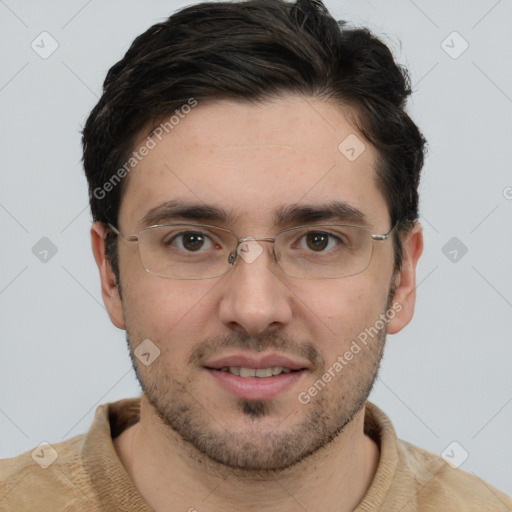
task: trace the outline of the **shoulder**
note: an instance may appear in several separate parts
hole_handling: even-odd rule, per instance
[[[506,512],[512,510],[512,499],[475,475],[451,466],[441,457],[422,449],[402,440],[398,440],[398,448],[400,469],[408,473],[414,480],[417,496],[418,510],[442,510],[447,512],[463,510],[469,512],[501,511]]]
[[[89,476],[82,463],[80,454],[86,434],[82,434],[61,443],[43,444],[13,458],[0,460],[0,500],[5,510],[12,510],[18,512],[37,510],[41,511],[72,510],[74,506],[80,506],[82,510],[89,510],[89,507],[94,507],[94,500],[87,496],[90,488]]]

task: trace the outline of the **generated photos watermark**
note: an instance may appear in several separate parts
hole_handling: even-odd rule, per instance
[[[108,193],[112,191],[150,152],[153,149],[162,141],[164,134],[168,134],[179,124],[180,120],[184,119],[199,102],[193,98],[189,98],[186,104],[177,109],[173,115],[156,127],[139,147],[113,175],[100,187],[96,187],[93,192],[93,196],[99,200],[104,199]]]
[[[311,398],[315,396],[325,388],[326,384],[339,375],[355,356],[361,352],[363,346],[367,346],[368,342],[378,336],[379,332],[386,327],[387,323],[395,317],[403,308],[402,304],[395,302],[385,313],[381,313],[378,320],[370,327],[363,330],[352,342],[349,349],[345,351],[343,355],[339,355],[336,360],[327,370],[308,390],[300,392],[297,397],[300,404],[305,405],[311,402]]]

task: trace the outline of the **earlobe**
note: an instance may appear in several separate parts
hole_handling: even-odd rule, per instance
[[[411,320],[413,316],[416,294],[416,269],[418,261],[423,249],[423,242],[422,229],[419,224],[416,224],[404,237],[402,243],[403,250],[402,267],[395,277],[395,290],[392,304],[396,314],[389,322],[387,328],[388,334],[393,334],[398,332],[404,328]]]
[[[102,297],[109,316],[113,324],[120,329],[125,329],[125,325],[121,299],[118,290],[115,275],[105,255],[105,245],[104,238],[107,231],[101,222],[94,222],[91,227],[91,244],[93,253],[99,272],[101,284]]]

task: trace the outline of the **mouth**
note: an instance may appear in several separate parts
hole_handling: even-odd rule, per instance
[[[226,366],[221,368],[212,368],[206,367],[207,369],[222,372],[228,372],[233,375],[239,376],[243,378],[248,378],[255,377],[261,379],[269,378],[283,374],[286,374],[303,370],[304,369],[293,369],[285,367],[274,366],[265,368],[251,368],[231,366]]]
[[[284,356],[273,354],[263,356],[251,357],[244,354],[240,354],[207,362],[204,368],[214,380],[214,386],[219,386],[229,394],[240,399],[251,400],[269,400],[277,398],[297,385],[298,381],[305,377],[308,372],[308,367],[306,361],[293,360]]]

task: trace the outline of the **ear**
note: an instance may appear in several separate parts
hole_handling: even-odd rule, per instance
[[[412,230],[407,233],[402,241],[403,252],[402,265],[401,270],[395,275],[395,291],[393,299],[393,308],[397,314],[388,322],[387,331],[390,334],[395,334],[404,328],[411,320],[413,316],[416,296],[416,266],[423,249],[422,227],[417,223]]]
[[[125,324],[121,300],[118,290],[115,277],[110,264],[105,255],[105,244],[104,240],[106,232],[106,229],[102,223],[98,222],[93,222],[91,229],[91,241],[93,254],[99,271],[101,283],[102,297],[111,321],[114,325],[120,329],[125,329]]]

